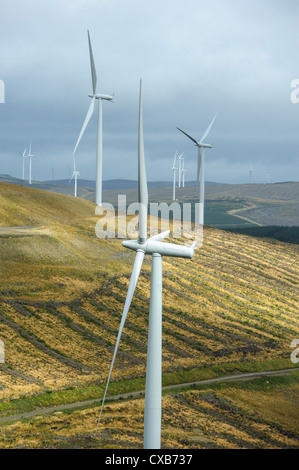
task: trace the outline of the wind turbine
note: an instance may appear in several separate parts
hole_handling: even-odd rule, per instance
[[[19,152],[21,156],[22,160],[22,178],[24,181],[25,177],[25,164],[26,152],[26,148],[23,153]]]
[[[193,258],[196,241],[189,247],[168,243],[161,243],[169,234],[169,230],[147,239],[147,218],[148,192],[144,153],[142,107],[142,84],[140,79],[139,114],[138,147],[138,200],[139,204],[138,229],[139,235],[138,240],[126,240],[121,245],[136,252],[136,255],[127,294],[115,348],[106,386],[98,423],[99,424],[109,383],[122,332],[140,273],[145,254],[152,255],[152,265],[150,299],[148,336],[147,364],[146,381],[144,425],[144,449],[160,449],[161,431],[161,420],[162,350],[162,256]]]
[[[182,169],[182,165],[183,153],[180,155],[178,155],[179,163],[179,181],[178,186],[181,187],[181,183]]]
[[[97,136],[96,159],[96,194],[95,201],[98,205],[102,206],[102,159],[103,155],[102,136],[102,100],[112,101],[114,96],[101,94],[96,93],[97,76],[96,73],[95,66],[92,49],[89,32],[88,30],[88,39],[90,59],[91,68],[92,86],[93,93],[88,95],[92,100],[90,105],[84,122],[76,144],[74,149],[73,154],[74,155],[81,139],[92,115],[94,111],[95,104],[95,100],[98,100],[98,121]]]
[[[189,170],[184,169],[184,156],[182,159],[182,170],[181,168],[182,176],[182,187],[185,187],[185,172]]]
[[[74,176],[74,184],[75,182],[74,189],[74,197],[77,197],[77,178],[80,174],[79,171],[76,170],[75,157],[73,160],[73,173],[71,178],[69,182],[69,185]]]
[[[211,144],[204,143],[204,139],[207,137],[216,118],[219,113],[216,113],[202,137],[199,142],[192,137],[181,129],[177,128],[179,130],[195,143],[198,148],[197,176],[197,183],[200,182],[199,185],[199,224],[202,225],[204,224],[204,197],[205,187],[204,164],[204,148],[213,148],[213,145]]]
[[[30,140],[29,154],[28,152],[29,164],[29,184],[32,184],[32,178],[31,180],[32,170],[32,157],[34,157],[33,153],[32,155],[31,152],[31,142]]]
[[[253,165],[251,161],[251,165],[249,175],[249,182],[252,183],[254,182],[254,174]]]
[[[177,153],[176,152],[174,159],[172,170],[173,170],[173,199],[175,202],[175,197],[176,181],[176,172],[178,169],[179,168],[175,166],[176,164]]]

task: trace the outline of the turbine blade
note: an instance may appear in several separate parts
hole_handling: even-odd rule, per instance
[[[163,232],[162,232],[149,238],[149,240],[160,241],[161,241],[165,238],[169,236],[170,230],[168,230]]]
[[[218,114],[218,111],[216,114],[209,125],[202,137],[200,141],[200,143],[202,143],[209,133],[214,122]]]
[[[139,213],[139,241],[145,242],[147,235],[147,217],[148,197],[148,193],[146,173],[144,151],[143,127],[142,104],[142,82],[140,79],[139,113],[138,143],[138,191]]]
[[[140,273],[143,261],[145,254],[142,250],[137,251],[131,276],[129,285],[126,299],[124,307],[117,339],[112,360],[108,377],[105,390],[101,408],[97,425],[97,431],[99,425],[107,392],[115,360],[121,336],[126,319],[131,303]]]
[[[89,108],[84,122],[79,136],[73,152],[73,156],[74,155],[81,139],[87,126],[90,119],[93,113],[94,109],[95,102],[95,98],[92,98],[92,100]]]
[[[173,169],[175,166],[177,154],[175,154],[173,165]]]
[[[90,37],[89,32],[88,30],[88,38],[89,48],[90,60],[91,68],[92,82],[93,94],[96,94],[96,90],[97,78],[95,66],[92,49]]]
[[[192,137],[184,131],[181,129],[177,127],[178,131],[179,130],[184,134],[190,139],[197,145],[198,145],[198,142]]]

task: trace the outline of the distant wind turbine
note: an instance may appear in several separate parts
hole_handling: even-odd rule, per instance
[[[23,153],[19,152],[21,156],[22,160],[22,178],[24,181],[25,177],[25,158],[27,158],[26,155],[26,148]]]
[[[87,126],[92,115],[94,111],[95,100],[98,100],[98,123],[97,136],[96,159],[96,194],[95,201],[98,205],[102,206],[102,160],[103,156],[102,147],[102,101],[105,100],[112,101],[114,97],[110,95],[98,94],[96,92],[97,77],[90,38],[89,31],[88,32],[88,37],[90,60],[91,67],[92,87],[93,93],[87,96],[92,98],[88,111],[76,144],[74,149],[73,154],[74,155]]]
[[[32,155],[31,152],[31,142],[30,140],[29,154],[28,152],[29,164],[29,184],[32,184],[32,157],[34,157],[33,153]]]
[[[99,424],[110,379],[121,336],[137,283],[145,254],[152,255],[152,265],[150,299],[148,335],[147,365],[146,378],[144,425],[144,449],[159,449],[161,440],[161,414],[162,362],[162,256],[189,258],[193,257],[196,241],[189,247],[169,243],[165,243],[161,241],[169,235],[169,230],[147,239],[147,220],[148,192],[144,153],[142,108],[142,86],[140,80],[139,115],[138,148],[138,199],[139,203],[138,228],[139,235],[138,240],[127,240],[123,242],[123,246],[137,252],[130,280],[115,348],[102,403],[98,424]]]
[[[182,173],[182,165],[183,153],[179,155],[178,156],[179,165],[179,169],[178,172],[179,170],[178,186],[181,187]]]
[[[182,176],[182,187],[185,187],[185,172],[189,170],[186,170],[184,167],[184,156],[182,159],[182,170],[181,168]]]
[[[175,197],[176,181],[176,172],[178,169],[178,167],[176,167],[176,163],[177,153],[175,155],[172,169],[173,173],[173,199],[175,202]]]
[[[79,171],[76,170],[76,168],[75,157],[73,160],[73,173],[71,179],[70,177],[69,185],[71,181],[74,177],[74,197],[77,197],[77,179],[80,174]]]
[[[207,137],[216,118],[219,113],[216,113],[202,137],[199,142],[192,137],[181,129],[177,128],[179,130],[184,134],[190,139],[191,139],[198,148],[197,176],[197,184],[199,181],[199,224],[202,225],[204,224],[204,198],[205,186],[204,163],[204,148],[211,148],[214,146],[211,144],[204,143],[204,139]]]
[[[253,165],[251,161],[251,166],[249,174],[249,181],[250,183],[254,183],[254,174]]]

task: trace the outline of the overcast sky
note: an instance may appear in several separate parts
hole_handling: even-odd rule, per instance
[[[197,139],[201,137],[215,113],[220,112],[206,141],[215,145],[206,151],[206,180],[228,183],[248,183],[251,168],[256,182],[267,182],[267,172],[271,181],[299,181],[298,166],[299,140],[299,104],[291,102],[291,82],[299,77],[299,4],[298,0],[51,0],[0,0],[0,78],[5,86],[5,103],[0,103],[0,173],[21,177],[22,169],[18,153],[28,147],[32,138],[33,177],[39,180],[51,179],[54,171],[55,179],[68,178],[73,166],[72,153],[90,102],[88,95],[92,90],[87,35],[87,28],[90,32],[98,80],[97,92],[108,94],[115,93],[115,103],[103,102],[103,179],[137,178],[137,134],[139,79],[143,79],[143,107],[145,151],[148,181],[172,180],[171,168],[175,151],[184,152],[187,181],[196,179],[196,147],[175,128],[180,127]],[[76,152],[77,165],[81,178],[94,179],[97,112],[95,112]]]

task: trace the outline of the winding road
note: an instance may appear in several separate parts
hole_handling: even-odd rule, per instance
[[[287,373],[293,372],[299,369],[294,367],[290,369],[278,370],[263,372],[257,372],[226,376],[210,379],[187,383],[179,384],[163,387],[162,390],[167,390],[185,388],[196,385],[204,385],[219,382],[247,380],[263,377],[272,376],[283,375]],[[77,408],[91,405],[95,403],[101,403],[102,397],[97,399],[93,399],[61,405],[53,406],[51,407],[39,408],[30,412],[21,413],[0,418],[0,423],[6,423],[45,414],[51,414],[58,411],[62,411],[68,409]],[[142,390],[108,397],[105,400],[116,400],[128,398],[131,398],[142,395],[146,392]]]

